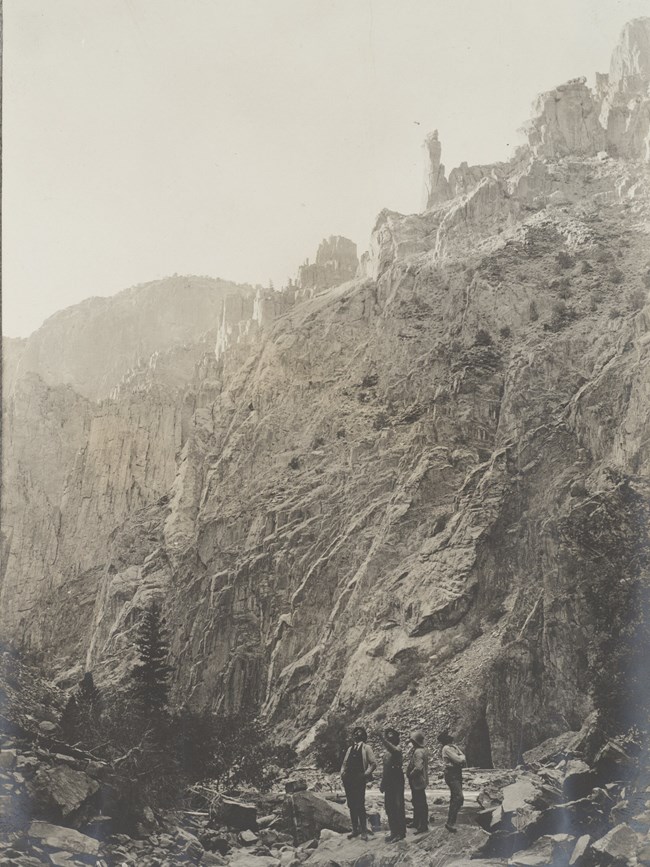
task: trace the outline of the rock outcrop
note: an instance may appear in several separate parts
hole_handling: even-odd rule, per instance
[[[75,389],[67,372],[87,363],[83,338],[80,359],[36,375],[20,365],[5,409],[8,438],[3,528],[2,629],[12,640],[46,654],[55,668],[81,663],[104,684],[126,672],[133,622],[152,596],[161,600],[171,628],[177,702],[232,711],[254,698],[280,734],[306,747],[333,710],[351,717],[381,714],[432,734],[442,724],[454,726],[476,764],[511,764],[545,738],[579,725],[590,709],[589,680],[592,641],[598,626],[586,589],[603,562],[594,553],[603,544],[624,551],[625,490],[648,496],[649,447],[648,165],[636,133],[614,153],[595,97],[580,79],[541,97],[529,144],[511,163],[458,168],[444,182],[434,138],[429,149],[438,163],[427,212],[411,216],[382,212],[358,277],[355,245],[337,238],[325,244],[295,290],[228,298],[200,335],[169,345],[167,329],[157,354],[118,379],[97,369]],[[625,89],[645,76],[646,60],[626,60],[616,59],[611,85]],[[154,304],[162,318],[168,296],[133,301],[138,322]],[[641,51],[647,23],[636,22],[626,40]],[[89,400],[111,380],[111,395],[97,404]],[[609,516],[593,530],[591,515]],[[626,579],[625,564],[611,578]]]
[[[298,285],[303,294],[306,295],[339,285],[355,277],[359,264],[356,244],[348,239],[340,236],[331,236],[327,239],[324,239],[319,246],[314,263],[310,264],[308,259],[299,269]]]

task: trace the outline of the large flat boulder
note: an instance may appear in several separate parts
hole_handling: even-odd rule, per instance
[[[28,834],[33,843],[55,851],[60,851],[79,856],[96,856],[100,845],[98,841],[73,829],[59,826],[40,821],[33,821],[29,827]]]
[[[525,810],[529,809],[531,803],[538,794],[538,789],[533,780],[527,777],[522,778],[511,784],[503,789],[503,799],[501,805],[504,813],[513,813],[521,810]]]
[[[351,832],[351,823],[347,809],[312,792],[304,791],[285,796],[285,815],[296,843],[301,843],[317,837],[322,829],[328,829],[339,832]]]
[[[66,765],[60,765],[55,767],[47,767],[39,769],[30,783],[30,789],[41,809],[56,819],[66,819],[76,812],[83,805],[99,790],[99,783],[82,771],[75,770]]]
[[[239,831],[252,830],[256,829],[257,810],[255,806],[226,796],[222,796],[216,800],[212,810],[212,816],[220,823]]]
[[[407,839],[396,844],[385,843],[383,834],[374,835],[367,842],[356,838],[349,841],[345,835],[329,838],[321,843],[305,863],[306,867],[332,867],[336,864],[340,867],[438,867],[444,863],[458,867],[462,864],[478,867],[494,867],[506,864],[505,860],[494,859],[480,860],[470,860],[471,855],[484,843],[488,835],[478,827],[458,826],[457,834],[450,834],[442,827],[435,827],[427,834],[420,836],[407,835]]]
[[[578,733],[574,731],[567,731],[555,737],[550,738],[531,749],[523,753],[523,760],[526,765],[545,764],[555,764],[567,754],[574,749]]]
[[[596,864],[603,867],[626,867],[637,862],[636,855],[638,844],[638,838],[634,831],[626,824],[619,824],[603,837],[592,844],[591,850]]]
[[[568,867],[570,858],[575,847],[575,837],[567,834],[541,836],[529,849],[518,852],[512,856],[508,863],[509,867],[550,867]]]

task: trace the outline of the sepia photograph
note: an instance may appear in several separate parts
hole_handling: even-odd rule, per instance
[[[78,867],[650,867],[650,0],[77,0],[2,0],[2,385],[0,517],[0,866]]]

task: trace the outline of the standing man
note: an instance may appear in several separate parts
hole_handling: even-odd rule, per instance
[[[399,733],[394,728],[387,728],[380,738],[386,750],[383,760],[383,769],[380,789],[384,794],[384,805],[388,821],[390,834],[385,838],[387,842],[393,843],[406,838],[406,826],[404,796],[403,754],[399,747],[400,739]]]
[[[368,840],[367,822],[365,804],[366,783],[370,780],[377,765],[376,760],[370,747],[367,743],[367,733],[364,727],[358,726],[353,731],[353,743],[346,752],[341,769],[341,776],[349,808],[352,827],[352,833],[348,835],[349,839],[359,836],[364,840]]]
[[[407,768],[407,774],[412,793],[413,815],[415,830],[416,834],[428,832],[428,806],[426,798],[426,790],[429,781],[428,774],[428,752],[424,745],[424,734],[420,731],[415,731],[410,737],[412,747]]]
[[[456,832],[456,821],[458,813],[464,802],[462,787],[462,766],[466,760],[464,753],[455,744],[450,734],[446,731],[439,734],[438,741],[442,745],[441,756],[444,768],[444,778],[450,790],[450,799],[447,823],[444,827],[450,832]]]

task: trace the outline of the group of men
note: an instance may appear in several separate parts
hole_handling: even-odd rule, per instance
[[[384,795],[384,804],[389,826],[389,833],[386,838],[387,842],[395,843],[406,838],[406,822],[404,792],[406,778],[411,790],[415,835],[429,831],[429,815],[426,792],[429,781],[429,756],[423,732],[417,731],[411,734],[406,776],[403,769],[403,754],[400,748],[400,736],[398,731],[388,727],[379,737],[385,749],[380,789]],[[341,774],[351,818],[352,828],[349,838],[359,837],[367,841],[368,832],[365,802],[366,785],[372,778],[377,765],[365,728],[359,726],[352,731],[353,741],[345,753],[341,770]],[[462,767],[465,762],[465,755],[455,744],[450,734],[445,731],[438,736],[444,770],[444,778],[450,790],[450,798],[448,816],[445,828],[450,832],[455,832],[457,815],[464,801],[462,789]]]

